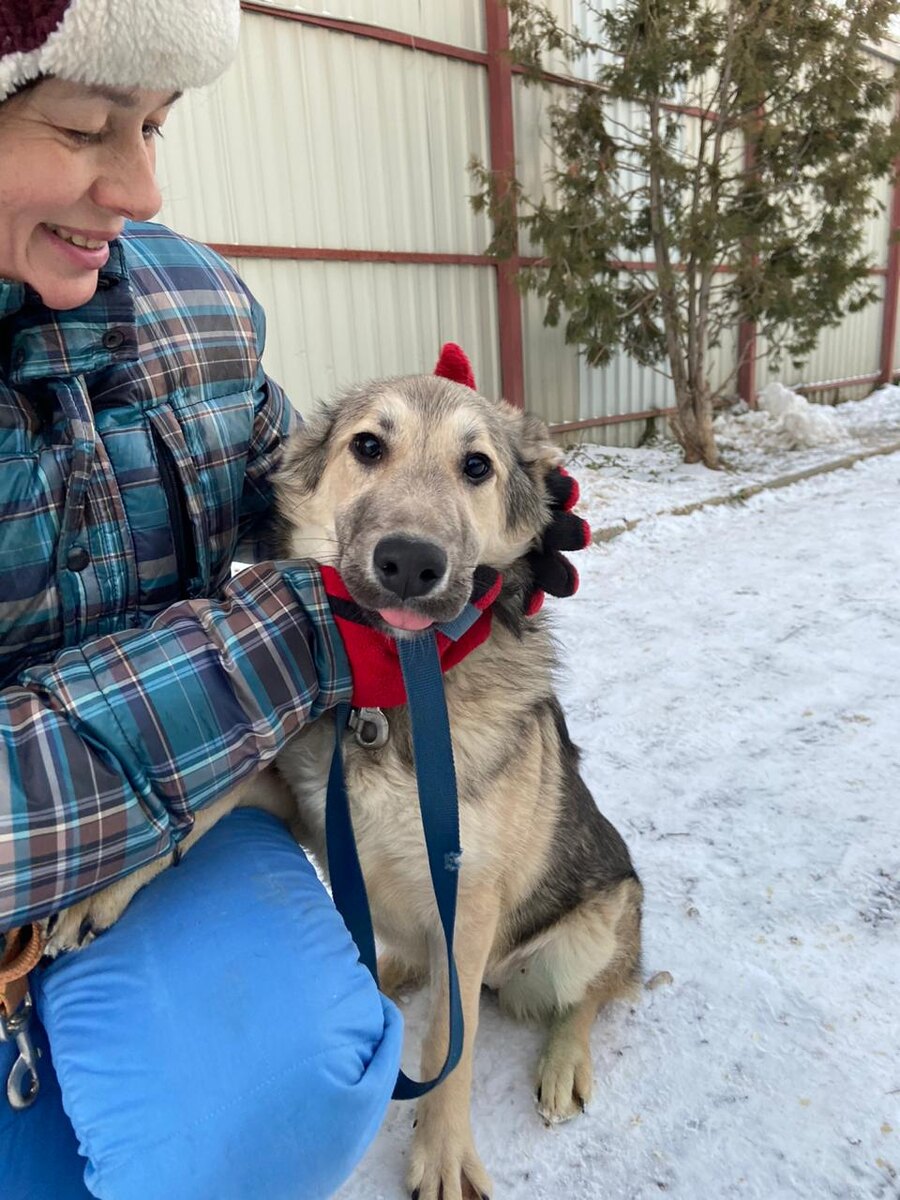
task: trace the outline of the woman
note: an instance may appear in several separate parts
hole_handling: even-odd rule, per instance
[[[40,0],[0,2],[0,932],[44,918],[177,846],[199,809],[266,765],[301,725],[351,695],[351,672],[317,570],[267,562],[230,577],[232,558],[257,561],[264,552],[273,468],[293,420],[290,404],[261,368],[264,315],[239,279],[215,253],[148,222],[159,208],[154,145],[181,90],[213,80],[234,55],[239,0]],[[325,1196],[347,1176],[379,1125],[396,1075],[401,1038],[397,1010],[381,1000],[311,868],[283,830],[262,814],[245,809],[218,825],[175,870],[141,893],[124,920],[91,948],[32,975],[32,991],[51,1040],[35,1022],[42,1090],[26,1112],[0,1106],[0,1195],[19,1198]],[[574,589],[574,572],[553,553],[535,561],[540,582],[562,595]],[[10,1043],[0,1046],[3,1078],[16,1055]]]
[[[305,721],[349,694],[349,669],[316,572],[260,566],[227,583],[238,542],[246,559],[265,530],[273,466],[292,421],[290,405],[261,369],[264,317],[238,278],[218,256],[145,222],[161,205],[154,174],[155,142],[181,89],[210,82],[231,59],[237,40],[238,0],[133,4],[130,0],[0,6],[0,646],[0,931],[43,917],[172,848],[190,828],[194,811],[264,765]],[[19,1113],[0,1100],[0,1195],[12,1198],[328,1195],[349,1172],[379,1125],[399,1066],[400,1021],[363,976],[341,923],[307,865],[263,814],[247,811],[209,836],[163,889],[149,888],[120,956],[114,938],[32,977],[32,989],[51,1034],[67,1121],[42,1030],[32,1023],[42,1089],[32,1107]],[[280,903],[247,886],[247,856],[284,897]],[[0,1044],[4,1083],[18,1048]]]

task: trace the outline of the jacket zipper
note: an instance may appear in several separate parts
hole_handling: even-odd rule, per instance
[[[197,562],[193,544],[193,535],[183,491],[180,482],[174,455],[156,429],[151,425],[151,434],[156,452],[160,475],[169,515],[180,593],[186,596],[197,569]]]

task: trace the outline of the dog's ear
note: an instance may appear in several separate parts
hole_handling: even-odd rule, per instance
[[[520,427],[519,448],[521,460],[534,479],[542,482],[547,473],[562,462],[563,454],[560,448],[555,445],[546,423],[534,414],[528,413],[519,413]]]
[[[327,465],[328,445],[335,419],[334,411],[325,408],[300,426],[287,443],[274,480],[281,510],[286,513],[294,511],[301,502],[314,491]]]
[[[507,529],[520,532],[527,531],[537,538],[551,520],[551,499],[546,478],[562,459],[561,451],[554,446],[545,423],[535,415],[521,412],[502,400],[499,414],[507,426],[515,457],[507,488]]]

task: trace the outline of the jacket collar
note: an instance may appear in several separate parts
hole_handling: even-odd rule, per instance
[[[25,286],[20,283],[0,278],[0,321],[12,316],[22,308],[25,300]]]
[[[51,377],[85,374],[121,362],[134,361],[138,358],[133,296],[129,278],[123,240],[111,242],[109,260],[99,274],[97,291],[87,303],[75,309],[60,311],[48,309],[32,289],[19,283],[0,280],[0,319],[10,319],[9,382],[14,385]]]

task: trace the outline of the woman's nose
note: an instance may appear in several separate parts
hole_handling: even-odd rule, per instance
[[[112,154],[94,183],[92,190],[92,198],[100,207],[134,220],[149,220],[159,211],[162,201],[160,189],[156,180],[154,155],[152,149],[143,142],[128,153],[117,152]]]

